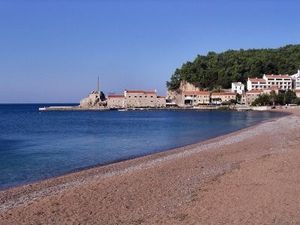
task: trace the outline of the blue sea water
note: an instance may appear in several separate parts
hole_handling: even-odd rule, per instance
[[[6,188],[60,175],[87,167],[105,164],[167,150],[204,140],[241,129],[267,119],[280,116],[282,114],[271,112],[244,112],[222,111],[170,111],[166,110],[156,111],[130,111],[124,112],[114,111],[94,112],[96,111],[38,112],[38,108],[45,105],[32,104],[4,105],[0,106],[0,188]]]

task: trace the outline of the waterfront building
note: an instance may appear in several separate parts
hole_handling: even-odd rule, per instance
[[[112,108],[158,108],[165,107],[166,105],[166,101],[165,97],[159,96],[158,96],[156,91],[131,90],[125,90],[123,95],[109,95],[107,101],[107,107]]]
[[[259,96],[260,95],[263,93],[263,90],[251,90],[247,92],[246,93],[246,103],[247,105],[251,105]]]
[[[125,99],[124,95],[121,95],[109,94],[107,98],[107,107],[110,108],[125,108]]]
[[[247,89],[248,91],[255,90],[262,90],[269,89],[274,87],[278,87],[279,90],[283,90],[285,91],[291,89],[292,89],[292,78],[288,75],[275,75],[271,74],[271,75],[264,74],[263,77],[264,78],[248,78],[247,83]]]
[[[232,100],[236,100],[236,95],[235,93],[227,92],[213,92],[211,95],[211,102],[214,104],[220,104],[224,103],[229,102]]]
[[[262,78],[257,78],[257,77],[255,78],[248,78],[247,83],[247,89],[248,91],[255,90],[260,90],[268,88],[266,80]]]
[[[244,93],[245,89],[245,85],[243,83],[239,82],[233,82],[231,86],[231,92],[240,94],[241,95]]]
[[[292,85],[293,89],[298,90],[300,90],[300,70],[297,70],[299,71],[295,74],[291,76],[292,81]]]
[[[267,83],[268,87],[268,88],[275,87],[273,86],[278,87],[279,90],[284,90],[284,91],[292,89],[292,80],[290,76],[288,75],[272,75],[274,74],[268,75],[264,74],[263,79],[265,79]]]
[[[183,97],[184,105],[189,105],[193,106],[202,105],[206,105],[210,103],[210,93],[207,91],[184,91],[183,93]]]

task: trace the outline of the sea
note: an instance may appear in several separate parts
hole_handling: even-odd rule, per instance
[[[51,104],[0,104],[0,190],[29,183],[100,165],[104,165],[168,150],[202,141],[245,128],[271,118],[280,117],[282,113],[270,112],[263,112],[209,111],[181,110],[111,111],[61,111],[39,112],[38,107],[51,106]]]

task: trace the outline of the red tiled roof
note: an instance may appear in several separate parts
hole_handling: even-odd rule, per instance
[[[263,90],[253,90],[246,92],[246,94],[259,94],[263,92]]]
[[[288,74],[280,75],[282,74],[277,75],[271,74],[266,74],[264,75],[268,78],[287,78],[291,79],[289,75]]]
[[[184,91],[183,94],[186,95],[209,95],[209,92],[207,91]]]
[[[108,95],[108,98],[124,98],[124,95]]]
[[[156,92],[154,91],[150,91],[136,90],[124,90],[128,93],[132,93],[143,94],[156,94]]]
[[[218,95],[230,95],[235,96],[236,94],[235,93],[225,92],[216,92],[211,94],[213,95],[211,96]]]
[[[248,78],[251,82],[255,82],[266,83],[266,80],[262,79],[263,78],[259,78],[255,77],[257,78]]]

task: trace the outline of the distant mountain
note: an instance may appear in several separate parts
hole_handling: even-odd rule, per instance
[[[202,55],[198,55],[193,62],[188,62],[184,63],[181,68],[178,68],[167,82],[167,88],[170,90],[175,90],[179,88],[181,81],[187,81],[202,89],[227,88],[231,87],[231,82],[240,81],[245,83],[248,77],[260,77],[264,74],[294,74],[300,68],[300,45],[288,45],[284,47],[272,49],[229,50],[221,53],[209,52],[206,56]]]

